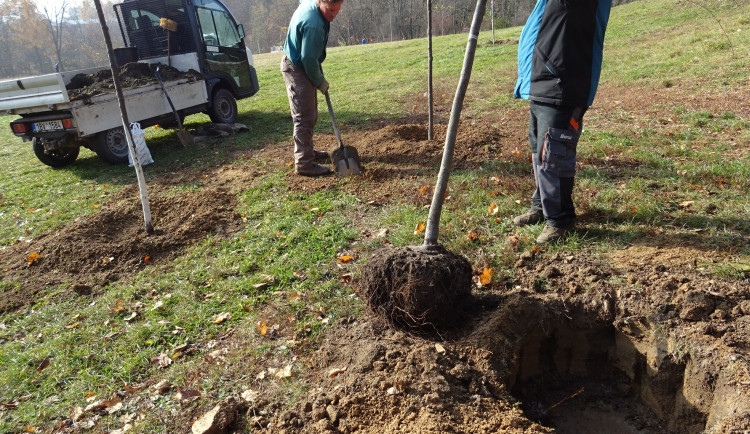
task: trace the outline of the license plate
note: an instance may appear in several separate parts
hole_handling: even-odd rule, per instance
[[[58,120],[54,120],[52,121],[37,122],[32,124],[32,130],[35,132],[43,132],[58,131],[65,130],[63,126],[62,121]]]

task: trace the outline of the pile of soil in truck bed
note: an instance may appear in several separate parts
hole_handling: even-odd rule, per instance
[[[173,67],[161,64],[152,64],[136,62],[126,64],[119,68],[119,75],[122,88],[132,88],[144,86],[158,82],[155,73],[156,67],[160,67],[160,74],[163,82],[185,77],[192,81],[200,79],[201,75],[196,71],[191,69],[186,72],[181,71]],[[90,74],[78,74],[74,76],[66,87],[71,101],[80,100],[103,94],[114,93],[114,83],[110,68],[105,68]]]

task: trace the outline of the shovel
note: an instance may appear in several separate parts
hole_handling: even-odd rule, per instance
[[[168,94],[161,77],[159,71],[160,67],[157,66],[155,73],[158,80],[161,86],[161,88],[167,100],[176,119],[177,124],[179,129],[176,134],[183,146],[193,145],[195,141],[193,136],[187,131],[183,130],[182,121],[177,113],[172,101]]]
[[[331,153],[331,159],[335,169],[335,173],[337,177],[344,177],[362,174],[362,169],[358,152],[353,146],[344,146],[336,120],[328,92],[324,92],[334,131],[339,144],[339,147]]]

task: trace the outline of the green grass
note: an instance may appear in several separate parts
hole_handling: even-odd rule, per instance
[[[387,239],[396,246],[419,244],[423,235],[413,233],[416,224],[426,219],[427,209],[407,202],[367,208],[343,188],[304,195],[287,189],[282,171],[270,170],[239,194],[237,211],[246,217],[241,230],[228,239],[209,237],[188,248],[173,262],[148,268],[129,279],[112,283],[102,295],[53,302],[50,295],[32,309],[0,315],[0,402],[18,401],[18,407],[2,413],[0,432],[17,432],[27,425],[50,428],[74,406],[85,406],[88,393],[107,399],[127,385],[151,384],[164,377],[180,387],[214,391],[219,397],[247,386],[257,364],[272,360],[284,363],[292,358],[290,346],[281,342],[292,335],[302,354],[327,330],[320,311],[332,322],[341,317],[360,314],[363,307],[341,275],[359,270],[382,241],[360,235],[388,230]],[[746,107],[712,112],[677,101],[655,108],[663,119],[652,119],[649,112],[625,113],[598,99],[602,112],[591,111],[579,153],[582,163],[577,177],[576,200],[586,226],[564,242],[547,248],[551,252],[607,252],[648,236],[657,228],[708,250],[721,249],[734,255],[732,263],[717,264],[713,270],[718,277],[747,279],[742,264],[750,264],[750,250],[744,240],[750,230],[750,155],[737,149],[750,140]],[[670,85],[700,94],[747,88],[750,9],[747,2],[702,2],[720,21],[694,2],[641,0],[614,9],[607,35],[602,84],[644,92]],[[136,182],[132,168],[108,166],[86,149],[72,167],[56,171],[36,161],[30,146],[11,135],[7,116],[0,118],[0,157],[4,161],[0,189],[0,246],[10,246],[19,239],[41,236],[92,212],[121,189]],[[541,227],[513,228],[508,219],[528,206],[530,167],[522,160],[496,160],[473,169],[453,172],[441,220],[440,241],[468,258],[474,268],[495,267],[496,281],[512,278],[517,253],[531,249]],[[375,121],[405,119],[425,106],[426,46],[425,40],[331,48],[324,64],[338,121],[348,129],[370,129]],[[261,90],[255,97],[239,102],[240,119],[250,129],[227,142],[211,140],[184,149],[171,131],[148,128],[147,140],[156,164],[144,167],[147,179],[179,170],[234,162],[236,148],[245,153],[243,164],[264,165],[253,154],[265,145],[291,140],[291,125],[284,85],[279,72],[279,53],[255,56]],[[488,45],[489,31],[481,34],[463,114],[494,124],[504,112],[526,108],[525,102],[512,100],[517,44]],[[459,76],[467,35],[435,37],[435,99],[449,107]],[[206,369],[203,359],[210,345],[230,332],[243,339],[230,357],[245,364],[246,373],[226,372],[219,364]],[[163,430],[171,411],[181,408],[168,395],[154,400],[155,407],[137,427],[137,431]],[[194,354],[181,356],[166,370],[151,365],[150,359],[188,342],[199,350]],[[258,320],[280,325],[285,338],[274,342],[253,331]],[[96,430],[121,428],[115,416],[99,420]],[[330,121],[322,103],[318,131],[331,132]],[[517,39],[520,28],[496,31],[496,39]],[[305,389],[293,381],[284,387],[292,400]],[[175,194],[197,188],[185,183],[171,188],[164,194]],[[358,257],[350,264],[337,264],[336,258],[344,253]],[[204,115],[187,118],[187,128],[208,120]],[[228,311],[231,319],[217,324],[211,318]],[[0,293],[14,285],[0,280]],[[497,203],[498,214],[487,212],[491,203]],[[36,371],[45,358],[50,366]]]

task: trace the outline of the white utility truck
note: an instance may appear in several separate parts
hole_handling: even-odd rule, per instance
[[[237,118],[237,99],[250,97],[258,91],[258,82],[250,51],[244,40],[244,30],[220,0],[127,0],[114,6],[119,29],[110,28],[111,32],[119,30],[125,46],[115,49],[115,62],[124,68],[131,62],[168,65],[187,74],[164,79],[164,86],[181,120],[189,114],[206,113],[215,123],[235,123]],[[128,163],[128,151],[115,90],[81,98],[71,98],[68,89],[76,76],[91,75],[110,67],[94,68],[0,81],[0,112],[20,116],[9,124],[15,135],[32,144],[34,153],[41,162],[53,167],[63,167],[76,160],[81,146],[91,149],[103,160],[112,164]],[[154,77],[154,83],[123,89],[129,120],[140,123],[142,128],[158,124],[165,127],[177,126],[177,119],[158,81]]]

